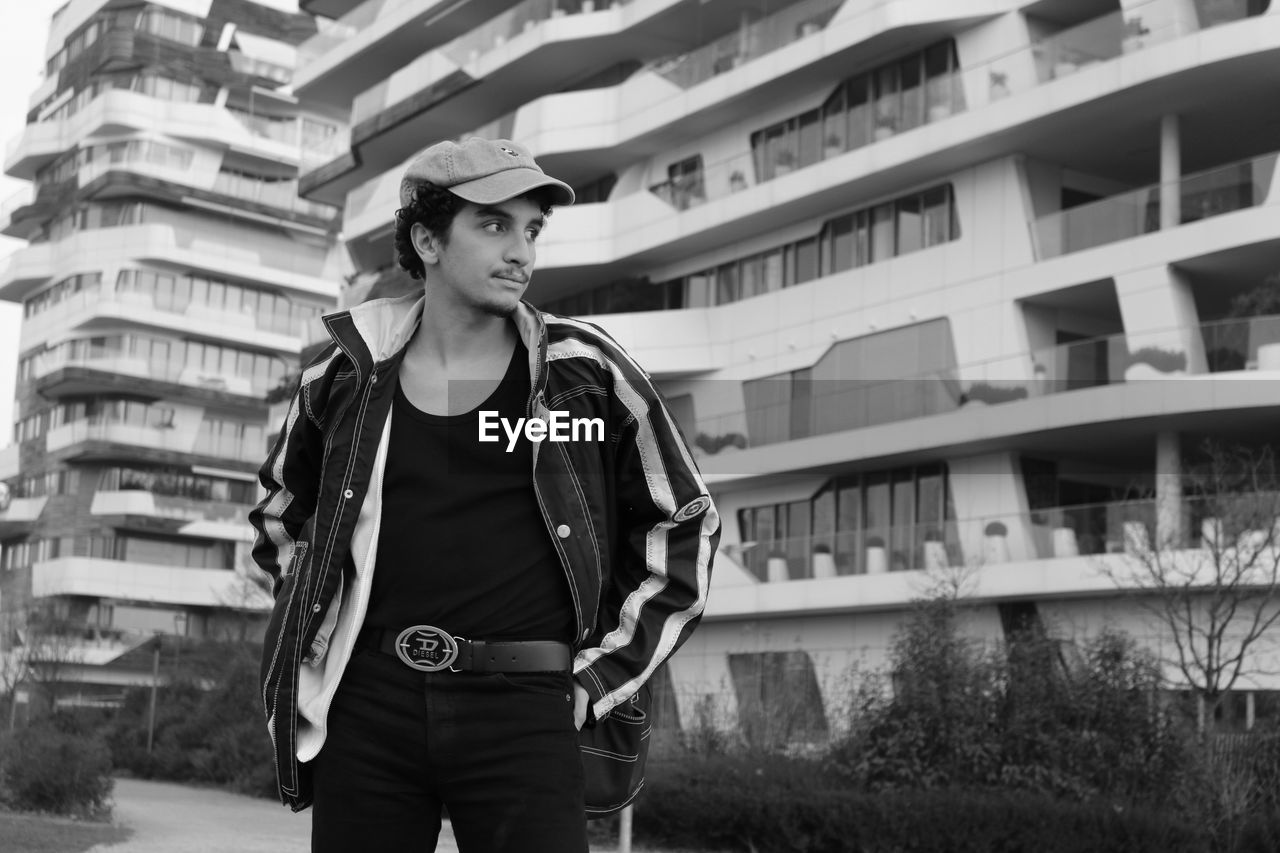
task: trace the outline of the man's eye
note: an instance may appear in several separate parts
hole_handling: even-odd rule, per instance
[[[536,241],[540,237],[541,231],[537,229],[530,229],[527,233],[531,241]]]
[[[500,233],[503,229],[502,223],[498,222],[491,222],[484,226],[485,230],[495,233]]]

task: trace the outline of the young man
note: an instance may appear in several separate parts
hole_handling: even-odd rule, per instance
[[[445,807],[463,853],[575,853],[587,850],[578,732],[629,699],[694,629],[705,605],[719,519],[675,422],[645,374],[611,338],[592,324],[539,312],[521,299],[533,272],[536,242],[553,205],[573,203],[572,189],[544,173],[526,150],[511,141],[474,139],[433,145],[411,162],[402,180],[395,238],[400,264],[425,283],[421,295],[372,301],[325,318],[334,342],[305,370],[282,432],[260,473],[268,494],[249,517],[258,532],[253,557],[275,580],[276,601],[263,653],[263,694],[283,801],[298,811],[314,803],[312,851],[433,850]]]

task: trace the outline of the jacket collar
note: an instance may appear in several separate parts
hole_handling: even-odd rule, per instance
[[[369,300],[344,311],[324,316],[324,322],[332,338],[355,362],[358,373],[365,376],[371,367],[401,353],[417,330],[425,304],[425,296],[419,292],[406,295]],[[526,301],[521,300],[512,318],[529,353],[529,367],[534,394],[538,393],[545,383],[546,333],[545,321],[540,312]]]

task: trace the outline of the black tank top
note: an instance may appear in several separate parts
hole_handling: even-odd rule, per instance
[[[495,410],[512,423],[526,416],[530,384],[527,367],[528,351],[518,342],[503,379],[491,395],[472,411],[452,417],[423,413],[397,388],[393,405],[390,440],[383,483],[383,504],[371,598],[365,625],[397,630],[416,624],[430,624],[467,639],[573,640],[575,620],[569,587],[540,510],[532,483],[532,444],[521,437],[509,453],[506,434],[498,428],[499,442],[479,442],[479,412]]]

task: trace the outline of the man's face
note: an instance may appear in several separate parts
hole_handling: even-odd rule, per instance
[[[540,206],[527,197],[519,197],[498,204],[482,205],[466,202],[453,221],[444,246],[440,248],[437,270],[441,286],[441,295],[463,308],[493,316],[508,317],[514,312],[530,281],[536,257],[535,242],[545,224]]]

